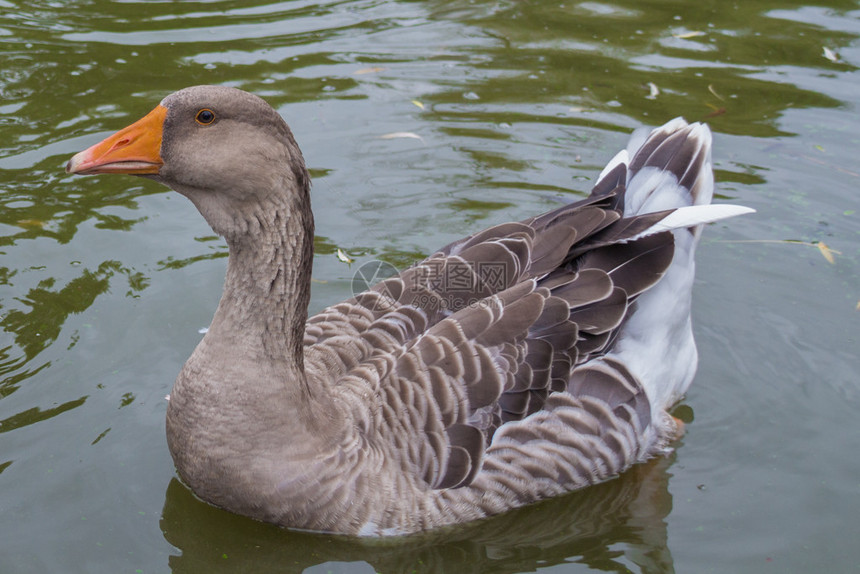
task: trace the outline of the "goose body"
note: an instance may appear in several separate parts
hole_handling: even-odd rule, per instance
[[[178,375],[167,409],[167,440],[180,477],[201,499],[234,512],[287,527],[365,536],[398,535],[478,519],[609,479],[634,464],[664,451],[680,429],[666,411],[687,390],[697,365],[689,316],[695,248],[703,223],[750,211],[739,207],[710,205],[713,187],[709,128],[677,119],[649,133],[641,132],[606,167],[588,198],[529,219],[496,226],[446,246],[418,264],[355,297],[308,318],[313,238],[309,177],[302,156],[284,119],[259,97],[231,88],[198,85],[172,94],[143,119],[70,159],[67,171],[80,174],[129,173],[157,180],[189,198],[215,231],[226,238],[230,253],[223,295],[209,329]]]

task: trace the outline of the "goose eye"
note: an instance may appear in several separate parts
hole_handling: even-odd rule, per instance
[[[215,119],[215,113],[208,109],[201,109],[196,115],[195,119],[199,124],[204,125],[209,125],[213,123]]]

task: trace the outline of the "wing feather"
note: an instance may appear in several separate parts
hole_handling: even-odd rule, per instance
[[[370,440],[422,488],[480,492],[482,506],[490,510],[502,504],[498,497],[516,497],[524,504],[554,489],[561,491],[604,480],[645,456],[651,442],[651,408],[641,383],[621,364],[605,356],[634,309],[637,297],[658,282],[672,262],[675,236],[657,225],[674,210],[624,216],[627,187],[636,176],[651,177],[647,171],[662,169],[684,185],[701,186],[699,170],[710,169],[708,146],[680,124],[654,131],[634,153],[622,152],[605,169],[589,197],[524,221],[500,224],[446,246],[417,265],[308,320],[305,337],[307,373],[350,404]]]

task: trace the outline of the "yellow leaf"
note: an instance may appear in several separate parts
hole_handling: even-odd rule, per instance
[[[425,108],[425,105],[421,102],[417,100],[413,100],[410,102],[422,110],[426,109]]]
[[[725,102],[725,99],[714,90],[713,84],[709,84],[708,89],[712,94],[720,100]]]
[[[23,227],[40,228],[44,228],[44,222],[40,220],[32,219],[25,219],[19,220],[17,222],[18,225]]]
[[[702,36],[706,34],[706,33],[702,31],[692,31],[688,32],[682,33],[672,35],[676,38],[683,39],[687,39]]]
[[[829,248],[825,243],[821,242],[817,242],[817,246],[819,250],[823,256],[829,263],[834,264],[835,260],[833,255],[834,251]]]
[[[355,75],[360,75],[373,73],[377,73],[388,69],[384,67],[369,67],[367,68],[362,68],[352,73]]]
[[[858,301],[857,306],[856,304],[855,310],[860,311],[860,301]]]
[[[337,258],[341,261],[348,264],[351,264],[354,260],[347,255],[345,251],[344,251],[340,248],[338,248],[336,254],[337,254]]]

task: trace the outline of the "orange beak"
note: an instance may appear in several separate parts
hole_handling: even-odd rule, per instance
[[[168,110],[160,104],[143,118],[97,144],[73,156],[66,166],[66,173],[86,175],[106,173],[137,174],[157,174],[164,163],[160,154],[163,131],[163,123]]]

